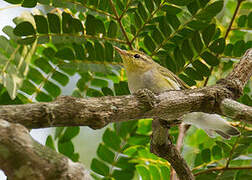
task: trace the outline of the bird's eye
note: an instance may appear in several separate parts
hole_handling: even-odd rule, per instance
[[[135,58],[140,58],[140,55],[139,54],[135,54],[134,57]]]

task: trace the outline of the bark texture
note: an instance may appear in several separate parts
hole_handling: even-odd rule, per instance
[[[80,163],[75,163],[66,157],[47,147],[43,146],[34,140],[32,138],[29,134],[29,131],[24,127],[22,125],[10,123],[4,120],[0,120],[0,167],[5,173],[9,180],[75,180],[92,180],[89,174]]]

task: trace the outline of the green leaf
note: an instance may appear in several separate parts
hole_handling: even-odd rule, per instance
[[[74,146],[72,142],[73,141],[69,141],[63,142],[59,141],[58,144],[58,151],[66,156],[70,158],[74,152]]]
[[[95,158],[94,158],[91,163],[91,170],[92,170],[97,173],[101,175],[105,176],[109,175],[109,167],[107,165]]]
[[[135,169],[135,165],[130,162],[131,158],[123,156],[121,156],[121,158],[120,156],[116,162],[115,166],[124,170],[133,170]]]
[[[234,45],[233,51],[233,55],[236,57],[239,57],[243,55],[245,48],[244,49],[245,45],[245,42],[242,40],[237,41]]]
[[[56,140],[56,139],[60,138],[65,128],[66,127],[56,127],[54,139]]]
[[[212,161],[211,160],[211,153],[210,149],[203,149],[201,153],[202,160],[207,163],[208,162]]]
[[[149,165],[149,171],[153,180],[157,180],[161,179],[161,175],[159,169],[156,165]]]
[[[45,93],[41,91],[41,92],[38,93],[36,97],[36,100],[40,102],[48,102],[52,101],[52,97]]]
[[[41,58],[36,59],[34,62],[34,64],[46,73],[48,74],[49,73],[53,70],[53,68],[48,62],[46,59],[41,57]]]
[[[139,165],[141,164],[137,165],[136,164],[136,169],[139,174],[140,175],[142,180],[150,180],[151,179],[149,170],[148,170],[147,166],[143,165]]]
[[[95,89],[89,88],[88,88],[86,92],[86,96],[89,97],[99,97],[103,96],[102,92],[99,91]]]
[[[144,44],[147,49],[151,52],[153,52],[154,51],[156,47],[151,37],[147,35],[148,36],[145,36],[144,40]]]
[[[252,174],[251,170],[239,170],[236,176],[236,180],[248,180],[252,178]]]
[[[146,135],[150,133],[152,129],[152,119],[140,119],[142,120],[138,120],[138,124],[137,133],[140,134]]]
[[[170,23],[174,30],[177,30],[181,23],[180,22],[177,16],[175,15],[166,14],[166,20]]]
[[[36,90],[36,86],[35,86],[28,80],[24,80],[22,85],[20,89],[22,91],[30,95],[32,95]]]
[[[203,30],[202,35],[203,40],[206,46],[208,46],[208,45],[213,38],[214,36],[216,27],[215,24],[211,24]]]
[[[131,146],[124,150],[123,152],[125,155],[132,156],[136,155],[138,151],[139,147],[139,145],[134,145],[136,146]]]
[[[162,178],[163,180],[171,178],[170,177],[170,169],[166,166],[162,166],[160,167]]]
[[[114,84],[115,93],[117,96],[126,95],[130,94],[128,87],[128,83],[124,81],[120,81],[119,83]]]
[[[105,47],[105,60],[109,62],[113,61],[114,55],[114,49],[112,44],[107,42],[106,41],[104,45]]]
[[[187,5],[193,1],[194,0],[167,0],[168,2],[176,5],[183,6]]]
[[[128,139],[128,143],[131,145],[143,145],[147,144],[150,140],[150,137],[149,136],[141,135],[134,135],[136,136],[132,136]]]
[[[102,91],[105,97],[106,96],[114,96],[114,93],[113,92],[110,88],[106,87],[102,87]]]
[[[126,180],[133,179],[134,175],[134,171],[126,170],[113,170],[112,177],[113,177],[117,180],[117,179],[120,180]]]
[[[208,67],[199,60],[195,60],[192,64],[193,66],[200,75],[203,76],[207,77],[210,76],[210,71]]]
[[[246,26],[247,16],[248,15],[243,15],[239,17],[237,21],[238,28],[239,27],[245,27]]]
[[[191,3],[187,5],[187,8],[192,15],[194,15],[198,10],[200,8],[197,2],[198,1],[195,1],[191,2]]]
[[[22,7],[31,8],[36,6],[37,4],[37,0],[24,0],[22,4]]]
[[[97,153],[98,157],[104,161],[110,163],[111,165],[114,161],[115,155],[115,153],[108,149],[105,145],[101,144],[100,144],[98,148]]]
[[[139,0],[138,7],[138,11],[142,19],[145,20],[148,18],[147,12],[146,12],[145,8],[141,2]]]
[[[88,14],[86,20],[85,24],[86,28],[86,33],[89,35],[95,35],[97,26],[96,22],[96,18],[92,15]]]
[[[188,75],[191,79],[196,80],[202,81],[203,79],[202,75],[194,70],[193,68],[189,67],[187,67],[184,72]]]
[[[221,38],[216,40],[210,45],[209,49],[213,52],[217,54],[222,54],[224,52],[225,44],[225,39],[223,38]]]
[[[192,38],[192,42],[195,49],[198,53],[201,53],[202,47],[203,49],[203,44],[199,33],[196,31],[193,36]]]
[[[5,1],[12,4],[21,4],[23,0],[3,0]]]
[[[47,15],[49,26],[49,30],[50,28],[51,33],[60,33],[61,31],[60,19],[58,15],[50,13],[47,14]]]
[[[205,51],[201,56],[206,62],[208,64],[212,66],[217,66],[219,63],[219,59],[215,56],[209,52]]]
[[[238,157],[247,151],[248,147],[249,149],[250,142],[246,142],[245,144],[240,144],[236,147],[234,152],[232,156],[232,159],[234,159]],[[250,138],[249,140],[251,140]]]
[[[55,150],[55,147],[53,139],[51,135],[48,135],[45,143],[46,146],[51,148],[51,149]]]
[[[153,0],[145,0],[145,6],[148,10],[150,13],[154,10],[154,5]]]
[[[102,20],[95,18],[96,29],[96,33],[101,33],[105,35],[106,35],[106,31],[105,26]]]
[[[209,172],[211,173],[207,173],[201,174],[197,176],[196,175],[196,180],[214,180],[215,179],[216,180],[217,176],[217,174],[215,173]]]
[[[64,142],[70,141],[79,134],[80,130],[80,127],[78,126],[74,127],[67,127],[64,133],[61,137],[59,141],[63,143]]]
[[[65,60],[73,60],[75,59],[75,55],[72,49],[71,49],[67,47],[66,47],[64,48],[63,48],[59,50],[58,51],[55,55],[55,57]]]
[[[179,76],[187,85],[192,86],[196,85],[196,82],[187,76],[183,74],[179,74]]]
[[[250,12],[248,16],[248,23],[247,23],[249,28],[252,28],[252,12]]]
[[[230,145],[224,142],[220,141],[215,141],[217,145],[223,149],[223,154],[224,152],[225,157],[228,157],[230,152],[232,148]]]
[[[142,22],[139,15],[137,15],[139,14],[135,12],[134,17],[135,24],[137,28],[140,28],[142,26]]]
[[[34,18],[36,25],[37,32],[41,34],[48,34],[48,24],[47,20],[44,16],[40,15],[34,15]]]
[[[73,47],[75,52],[76,57],[78,60],[82,60],[86,59],[85,51],[83,46],[79,44],[75,43],[73,43]]]
[[[87,50],[88,55],[88,59],[93,60],[95,59],[95,55],[96,56],[94,47],[92,43],[88,41],[88,42],[85,43],[85,46]]]
[[[50,81],[47,81],[44,85],[43,87],[51,96],[56,97],[60,95],[61,93],[61,89],[55,84]]]
[[[190,60],[192,59],[194,55],[193,52],[193,51],[190,45],[188,40],[184,40],[182,44],[182,48],[184,50],[182,51],[186,58]]]
[[[171,56],[167,55],[164,60],[165,62],[166,67],[174,73],[176,73],[178,71],[176,66],[175,62]]]
[[[26,22],[22,22],[15,27],[14,31],[13,31],[15,35],[19,36],[23,36],[34,35],[36,34],[36,32],[33,26],[30,22],[24,21]]]
[[[67,85],[69,81],[69,80],[68,76],[58,71],[55,71],[52,76],[53,77],[50,77],[59,83],[63,86]]]
[[[220,160],[222,157],[222,149],[218,146],[216,145],[212,147],[212,155],[215,160]]]
[[[31,80],[37,84],[40,84],[44,79],[43,75],[36,69],[32,67],[29,67],[29,71],[27,77]]]
[[[166,37],[169,37],[171,33],[172,32],[170,27],[167,23],[164,17],[162,17],[159,23],[159,28],[163,34],[165,38]]]
[[[232,56],[233,44],[228,44],[226,47],[225,45],[224,54],[228,56]]]
[[[196,16],[198,19],[207,20],[212,18],[218,14],[222,9],[223,8],[223,4],[224,4],[222,0],[220,1],[216,1],[209,5],[204,9],[197,14]]]
[[[181,12],[183,10],[175,6],[171,5],[169,5],[165,4],[162,8],[163,11],[166,11],[166,13],[171,15],[175,15]]]
[[[104,54],[105,56],[104,52],[104,48],[102,44],[97,41],[96,40],[94,45],[96,56],[96,60],[103,61],[104,61]]]
[[[121,141],[119,137],[116,135],[115,131],[114,131],[109,128],[107,128],[104,133],[103,136],[103,140],[106,146],[110,147],[115,150],[119,150],[120,149],[120,145]]]
[[[116,37],[118,29],[117,24],[115,21],[111,20],[109,26],[107,35],[109,35],[107,36],[113,38]]]
[[[92,78],[91,84],[92,86],[103,87],[107,87],[108,85],[108,81],[101,79],[94,78],[93,80]]]
[[[158,31],[160,30],[156,28],[155,30],[154,28],[154,32],[153,30],[151,36],[157,44],[161,44],[162,43],[164,39],[160,31]]]
[[[200,30],[206,28],[208,25],[209,24],[198,20],[193,20],[188,23],[188,27],[192,28],[196,30]]]
[[[183,54],[179,47],[177,47],[174,51],[174,56],[176,64],[177,64],[178,70],[180,70],[184,67],[185,63],[185,58],[184,60]]]

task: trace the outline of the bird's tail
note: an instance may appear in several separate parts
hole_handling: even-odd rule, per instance
[[[240,135],[240,133],[238,129],[230,125],[225,119],[220,116],[216,114],[210,114],[199,112],[195,112],[191,113],[184,115],[183,120],[184,123],[189,124],[195,125],[196,127],[201,128],[211,137],[214,137],[214,132],[215,132],[225,139],[230,139],[231,136],[236,136]]]

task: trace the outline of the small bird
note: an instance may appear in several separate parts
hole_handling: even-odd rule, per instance
[[[128,79],[128,83],[129,89],[132,94],[136,92],[141,89],[147,89],[155,93],[160,93],[169,90],[181,90],[190,88],[177,76],[172,72],[153,61],[151,57],[140,51],[135,50],[131,50],[127,51],[116,47],[115,48],[122,58]],[[201,128],[211,137],[215,137],[215,132],[221,136],[226,139],[230,139],[230,136],[237,136],[241,134],[238,129],[230,125],[225,119],[220,116],[216,114],[210,114],[199,112],[192,112],[194,113],[189,113],[183,116],[183,123],[195,125],[196,127]]]

